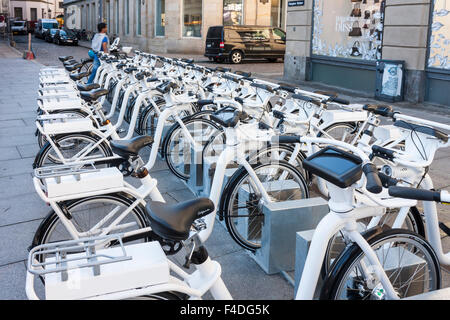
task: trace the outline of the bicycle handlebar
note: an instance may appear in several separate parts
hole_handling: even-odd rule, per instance
[[[430,201],[450,203],[450,195],[447,191],[443,190],[444,191],[425,190],[421,189],[406,187],[395,186],[391,186],[388,190],[390,196],[407,199],[426,201]]]

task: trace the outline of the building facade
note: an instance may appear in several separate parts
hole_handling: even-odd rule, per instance
[[[65,0],[64,5],[66,9],[66,21],[70,20],[77,29],[83,29],[94,32],[98,21],[105,21],[108,25],[108,33],[121,37],[121,42],[143,50],[150,50],[154,52],[169,53],[203,53],[206,35],[209,26],[227,24],[271,25],[278,26],[284,29],[287,5],[285,0],[81,0]],[[68,15],[73,18],[67,19]]]
[[[306,0],[304,1],[288,1],[287,16],[287,46],[285,60],[285,78],[295,81],[311,80],[331,85],[369,93],[375,92],[376,78],[376,64],[379,59],[405,62],[404,83],[404,96],[407,101],[416,102],[428,101],[450,106],[450,0]]]
[[[10,17],[15,18],[22,20],[32,21],[36,21],[39,19],[48,18],[46,19],[55,18],[59,15],[64,15],[63,0],[25,0],[27,1],[19,0],[10,0],[9,7],[10,12],[9,13]]]

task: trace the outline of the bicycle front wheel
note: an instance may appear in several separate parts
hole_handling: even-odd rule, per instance
[[[438,260],[432,247],[423,237],[411,231],[400,229],[390,229],[372,237],[368,242],[376,254],[394,289],[400,298],[404,298],[439,289],[441,285],[441,275]],[[342,300],[379,300],[387,298],[382,284],[374,272],[375,268],[357,244],[353,244],[344,251],[326,278],[321,293],[321,299]]]
[[[164,156],[170,170],[178,177],[184,180],[188,180],[190,176],[191,154],[191,148],[192,146],[188,136],[181,127],[179,123],[175,123],[169,130],[166,136],[164,144]],[[209,120],[201,118],[194,118],[183,121],[184,124],[190,135],[196,142],[204,147],[211,138],[221,130],[221,128],[213,122]]]
[[[255,183],[248,172],[242,167],[235,172],[226,188],[224,192],[225,199],[222,203],[224,208],[220,211],[224,216],[227,228],[233,239],[241,246],[246,249],[253,251],[261,247],[261,238],[264,221],[264,217],[261,204],[262,196]],[[298,169],[286,162],[281,160],[276,163],[263,163],[252,165],[257,177],[273,202],[277,202],[309,198],[309,194],[305,179]]]

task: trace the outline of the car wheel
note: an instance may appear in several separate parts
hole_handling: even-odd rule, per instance
[[[242,61],[243,57],[242,52],[238,50],[235,50],[231,52],[230,57],[230,61],[234,64],[240,64]]]

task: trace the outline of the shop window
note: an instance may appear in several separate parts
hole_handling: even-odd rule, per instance
[[[202,0],[183,0],[183,13],[184,17],[183,22],[183,37],[201,37],[202,19]]]
[[[314,20],[312,46],[312,53],[316,55],[321,55],[333,57],[350,58],[364,60],[374,60],[381,59],[381,50],[384,14],[382,5],[383,1],[377,0],[315,0],[314,5]]]
[[[442,0],[434,0],[433,6],[432,19],[431,32],[429,48],[429,52],[428,67],[444,69],[450,70],[450,1]]]
[[[157,0],[156,3],[156,15],[155,24],[156,22],[155,29],[155,35],[158,36],[165,36],[165,0]]]
[[[243,20],[243,1],[241,0],[224,0],[223,3],[223,24],[226,25],[240,25],[243,23],[242,18]]]

